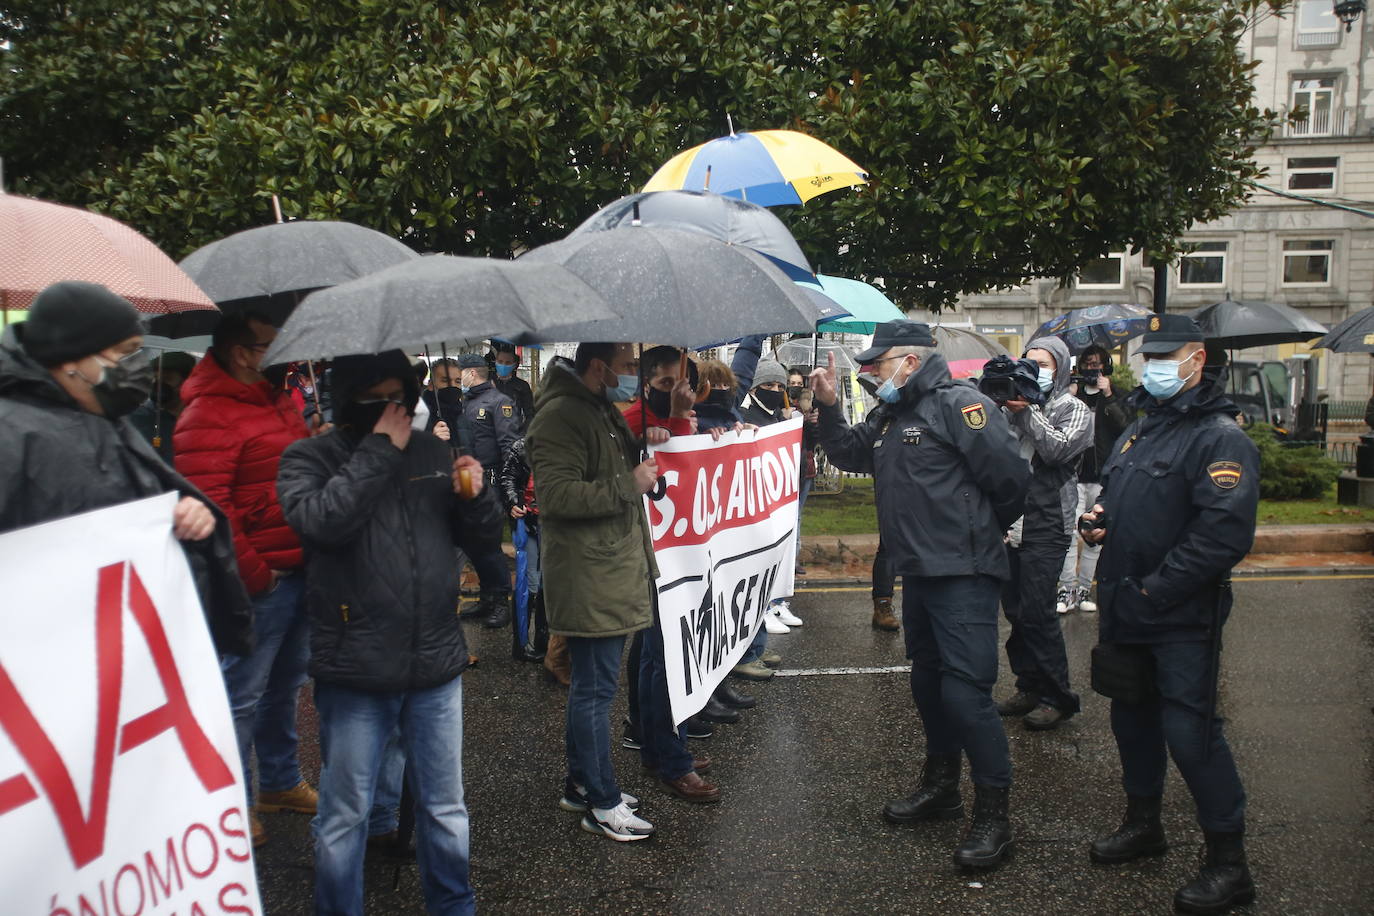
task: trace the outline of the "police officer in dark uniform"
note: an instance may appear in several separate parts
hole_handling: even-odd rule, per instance
[[[522,431],[533,417],[534,411],[534,397],[531,385],[517,374],[521,359],[514,345],[501,341],[492,340],[487,359],[495,374],[492,382],[495,388],[514,402]]]
[[[1245,793],[1214,707],[1222,627],[1230,610],[1229,572],[1253,544],[1259,488],[1259,452],[1233,419],[1239,412],[1204,368],[1203,335],[1195,322],[1184,316],[1153,316],[1139,351],[1146,359],[1143,389],[1133,396],[1145,414],[1124,431],[1102,469],[1103,491],[1097,505],[1082,517],[1086,541],[1104,544],[1098,569],[1101,643],[1094,654],[1094,683],[1110,683],[1112,728],[1118,744],[1127,803],[1121,828],[1091,844],[1091,859],[1109,865],[1165,852],[1167,845],[1159,817],[1168,756],[1172,756],[1192,794],[1207,843],[1200,874],[1176,893],[1175,908],[1189,913],[1218,913],[1255,899],[1243,845]]]
[[[487,485],[492,487],[507,453],[520,435],[520,426],[513,401],[495,389],[488,377],[489,369],[483,355],[467,353],[456,357],[463,400],[463,429],[457,430],[458,440],[482,465]],[[487,615],[483,623],[488,628],[502,628],[510,622],[512,587],[509,563],[501,548],[500,532],[494,532],[486,550],[474,549],[471,560],[480,580],[481,600],[470,616]]]
[[[873,473],[881,537],[895,572],[904,576],[902,612],[907,654],[912,662],[911,691],[926,734],[927,754],[921,782],[914,794],[886,804],[885,819],[898,823],[959,818],[963,810],[959,786],[962,755],[969,757],[975,791],[974,821],[953,857],[960,866],[988,868],[999,865],[1012,845],[1007,803],[1012,774],[1007,739],[991,695],[998,669],[998,605],[1001,583],[1010,573],[1002,533],[1021,515],[1031,472],[1001,411],[971,384],[953,380],[927,324],[905,320],[879,324],[871,348],[857,355],[861,363],[872,363],[882,406],[861,425],[849,427],[837,403],[833,353],[828,368],[812,372],[811,382],[819,409],[819,439],[833,465],[846,471]]]

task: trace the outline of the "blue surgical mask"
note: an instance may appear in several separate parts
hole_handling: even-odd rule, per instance
[[[1042,392],[1048,393],[1052,389],[1054,382],[1054,371],[1041,366],[1038,371],[1038,385]]]
[[[639,385],[639,377],[636,373],[628,375],[617,375],[618,383],[616,387],[607,387],[604,394],[608,400],[614,402],[634,401],[638,393]]]
[[[510,378],[513,374],[516,366],[512,364],[497,363],[496,368],[497,376],[502,379]]]
[[[1195,372],[1186,377],[1179,377],[1178,372],[1183,360],[1150,359],[1146,363],[1143,384],[1147,392],[1160,401],[1168,400],[1177,395],[1187,381]]]
[[[460,386],[460,389],[464,397],[468,395],[471,389],[470,386]]]
[[[888,377],[878,388],[875,392],[875,396],[880,400],[890,404],[898,402],[901,396],[901,388],[893,384],[893,377]]]

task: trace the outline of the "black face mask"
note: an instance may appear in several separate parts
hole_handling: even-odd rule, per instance
[[[734,407],[735,395],[733,391],[729,389],[724,389],[720,390],[714,389],[709,393],[706,403],[720,407],[728,410]]]
[[[388,407],[393,404],[404,407],[403,403],[399,400],[381,399],[366,399],[368,400],[350,402],[342,412],[341,420],[343,425],[347,426],[355,432],[365,434],[371,432]]]
[[[795,403],[799,400],[802,394],[806,390],[805,386],[799,385],[794,386],[788,386],[787,393],[792,402]]]
[[[770,411],[776,411],[782,407],[784,398],[784,392],[767,389],[759,388],[754,390],[753,395],[754,399]]]
[[[671,393],[654,388],[649,388],[646,393],[649,407],[652,413],[660,419],[668,419],[671,413]]]
[[[148,400],[152,393],[156,380],[154,369],[146,350],[140,349],[116,362],[113,366],[104,367],[100,379],[92,387],[92,393],[107,418],[113,420],[128,415]]]

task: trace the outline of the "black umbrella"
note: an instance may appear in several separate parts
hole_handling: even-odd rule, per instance
[[[310,294],[290,316],[263,360],[266,365],[396,349],[414,353],[429,343],[468,347],[495,335],[518,342],[544,328],[558,338],[560,323],[602,322],[611,327],[620,319],[600,295],[559,264],[435,255],[408,261],[353,281]]]
[[[352,223],[336,221],[294,221],[268,225],[241,231],[196,250],[179,263],[181,267],[224,312],[251,310],[262,314],[279,327],[304,295],[313,290],[334,286],[418,257],[414,251],[392,237]]]
[[[575,238],[583,234],[633,226],[675,229],[706,234],[721,241],[750,248],[772,258],[794,279],[814,279],[814,270],[785,224],[767,208],[741,200],[703,191],[670,190],[638,193],[623,197],[596,212],[569,234],[568,238]]]
[[[642,226],[587,233],[542,246],[527,253],[518,262],[562,264],[624,314],[614,321],[591,321],[545,330],[517,342],[561,340],[594,341],[650,341],[687,347],[761,333],[814,333],[818,310],[805,293],[769,259],[746,247],[724,243],[699,232]]]
[[[1308,341],[1327,334],[1325,326],[1289,306],[1277,303],[1224,301],[1195,309],[1187,314],[1199,324],[1206,339],[1229,349],[1243,349],[1251,347]]]
[[[1356,312],[1337,324],[1324,336],[1312,344],[1312,348],[1322,348],[1337,352],[1359,352],[1374,353],[1374,306]]]

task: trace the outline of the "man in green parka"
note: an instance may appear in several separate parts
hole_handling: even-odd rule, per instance
[[[572,670],[567,709],[566,740],[568,772],[560,808],[583,813],[582,828],[623,842],[644,839],[653,834],[653,825],[637,816],[638,800],[620,791],[612,765],[610,707],[616,692],[626,637],[653,624],[652,595],[657,569],[642,499],[659,477],[654,460],[639,461],[639,446],[614,402],[633,399],[638,383],[631,344],[585,343],[579,346],[572,366],[555,364],[546,378],[525,440],[541,509],[547,618],[552,632],[567,637]]]

